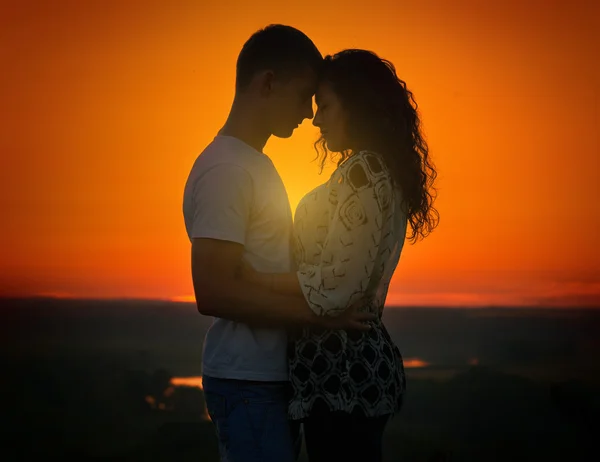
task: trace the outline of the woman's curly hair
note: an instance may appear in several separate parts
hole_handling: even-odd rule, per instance
[[[394,183],[400,187],[410,229],[408,239],[413,243],[429,234],[439,223],[439,212],[432,206],[437,194],[433,184],[437,174],[429,156],[427,144],[422,134],[418,108],[412,93],[398,76],[392,63],[369,51],[349,48],[331,56],[326,55],[320,80],[327,82],[340,100],[346,115],[346,132],[350,137],[350,146],[374,151],[382,155],[391,171]],[[330,155],[325,140],[322,136],[315,144],[322,171]],[[338,165],[353,153],[350,149],[339,153]]]

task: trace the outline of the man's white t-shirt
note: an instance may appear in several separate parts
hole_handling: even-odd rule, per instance
[[[235,242],[244,245],[244,259],[258,271],[275,273],[293,271],[290,244],[292,232],[292,216],[288,198],[283,182],[268,156],[256,150],[237,138],[219,135],[210,143],[196,160],[189,175],[184,191],[183,210],[188,238],[210,238]],[[245,324],[214,317],[213,323],[206,334],[203,357],[203,374],[218,378],[264,381],[288,381],[287,350],[287,336],[284,329],[253,328]]]

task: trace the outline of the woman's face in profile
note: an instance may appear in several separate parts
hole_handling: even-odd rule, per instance
[[[320,128],[321,133],[327,144],[327,149],[332,152],[340,152],[345,149],[349,149],[349,141],[345,129],[347,117],[340,100],[328,82],[324,81],[319,84],[315,97],[317,107],[317,111],[312,124]]]

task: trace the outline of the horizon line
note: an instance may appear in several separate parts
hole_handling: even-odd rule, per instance
[[[164,303],[182,305],[191,305],[195,304],[195,300],[185,299],[181,297],[163,298],[141,297],[87,297],[68,295],[39,294],[37,295],[0,295],[0,301],[73,301],[104,302],[108,303],[121,302],[137,302]],[[386,304],[385,308],[397,309],[408,308],[437,309],[503,309],[512,310],[517,309],[572,310],[591,310],[600,309],[600,306],[586,305],[554,305],[532,304],[496,304],[492,303],[472,304],[465,304],[463,305],[454,303],[449,305],[439,304]]]

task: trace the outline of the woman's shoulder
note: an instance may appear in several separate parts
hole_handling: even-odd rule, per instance
[[[340,165],[336,176],[341,176],[345,182],[355,190],[360,190],[372,186],[381,181],[389,180],[390,176],[389,171],[382,155],[372,151],[364,150],[353,155]]]

